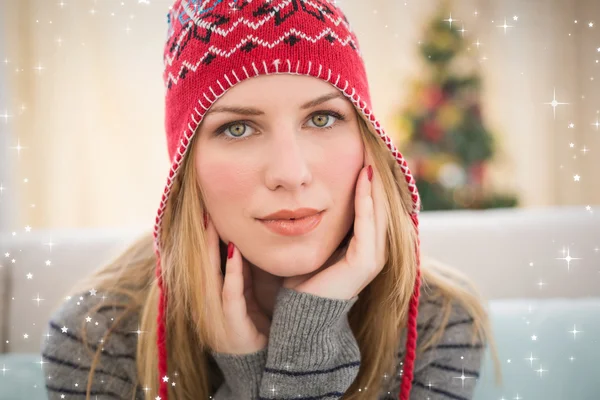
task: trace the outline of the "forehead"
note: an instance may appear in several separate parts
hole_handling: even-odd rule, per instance
[[[262,75],[255,77],[249,78],[237,84],[231,88],[212,105],[211,108],[218,106],[231,105],[251,105],[255,107],[275,105],[284,106],[299,106],[316,98],[328,94],[341,94],[341,99],[351,103],[342,93],[341,91],[331,84],[315,77],[309,76],[286,74],[274,74],[270,75]]]

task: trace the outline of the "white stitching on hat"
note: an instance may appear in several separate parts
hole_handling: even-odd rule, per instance
[[[281,60],[277,59],[273,61],[274,66],[275,64],[276,69],[276,73],[279,73],[279,68],[278,70],[280,61]]]
[[[285,60],[287,61],[288,67],[288,71],[287,71],[288,73],[291,72],[291,61],[289,59]]]
[[[222,85],[218,79],[217,78],[217,82],[220,87],[224,93],[225,89],[226,90]]]
[[[265,74],[268,75],[270,75],[268,69],[267,65],[265,60],[262,61],[265,71]]]
[[[250,77],[245,67],[246,66],[242,66],[242,68],[245,73],[247,78],[251,78]]]
[[[308,64],[309,65],[308,70],[306,73],[306,75],[309,75],[312,67],[312,63],[310,60]]]
[[[234,86],[233,85],[229,79],[230,78],[226,75],[228,74],[224,74],[225,79],[226,79],[230,86]]]
[[[255,62],[252,62],[252,66],[254,70],[256,75],[255,76],[261,75],[260,74],[260,73],[256,67]]]
[[[238,84],[240,81],[240,80],[236,73],[235,74],[235,70],[232,70],[232,73],[235,77],[237,81]]]
[[[198,102],[205,111],[208,111],[208,108],[204,107],[203,102],[202,104],[201,99],[199,99]],[[200,117],[202,114],[199,113]]]
[[[319,71],[317,77],[318,77],[320,78],[323,66],[321,65],[323,64],[319,64]]]
[[[296,70],[296,74],[298,74],[298,72],[300,64],[300,60],[298,60],[297,63]]]

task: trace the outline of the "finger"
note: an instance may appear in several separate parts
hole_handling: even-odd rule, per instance
[[[211,272],[215,275],[219,286],[218,288],[220,293],[222,291],[223,281],[223,276],[221,270],[221,261],[219,243],[220,240],[209,214],[207,217],[208,226],[207,224],[206,230],[208,251],[210,262]]]
[[[376,253],[379,267],[383,268],[383,264],[387,261],[388,256],[387,251],[387,228],[388,226],[386,202],[384,200],[385,194],[382,181],[377,170],[374,167],[373,174],[373,179],[371,185],[371,194],[373,207],[376,236]]]
[[[387,241],[388,216],[387,203],[384,201],[385,195],[383,184],[370,152],[365,148],[365,166],[372,165],[373,167],[373,179],[371,183],[371,194],[373,207],[376,236],[375,246],[377,265],[382,268],[388,258]]]
[[[223,311],[228,322],[235,332],[242,335],[246,333],[247,321],[247,311],[244,293],[244,279],[242,267],[242,259],[239,251],[233,244],[233,254],[231,258],[226,261],[226,272],[223,287]]]
[[[368,164],[360,173],[356,189],[355,200],[355,211],[354,234],[354,238],[356,242],[357,251],[360,259],[366,262],[375,259],[375,246],[376,236],[374,216],[373,201],[371,194],[371,183],[368,179]]]

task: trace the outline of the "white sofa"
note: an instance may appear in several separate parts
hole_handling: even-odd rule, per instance
[[[486,399],[514,398],[556,400],[565,398],[582,399],[600,399],[600,376],[596,364],[585,358],[593,355],[600,358],[600,275],[600,206],[591,207],[597,213],[578,206],[531,209],[504,209],[480,211],[425,212],[421,214],[421,241],[423,253],[434,257],[462,271],[472,278],[489,300],[502,361],[505,384],[499,388],[492,385],[491,360],[486,363],[477,398]],[[3,375],[8,376],[21,368],[39,368],[39,350],[50,314],[64,298],[64,293],[78,280],[113,257],[139,235],[152,228],[144,227],[113,229],[62,229],[2,234],[0,266],[0,352],[9,353],[0,358],[0,363],[10,370]],[[42,398],[43,380],[25,374],[10,383],[14,388],[3,393],[20,393],[27,398]],[[557,365],[541,364],[548,372],[535,373],[540,364],[524,361],[530,349],[536,357]],[[574,326],[583,331],[575,340],[569,332]],[[540,334],[539,344],[531,341],[531,334]],[[0,372],[0,388],[9,382]],[[534,329],[544,330],[553,329],[545,337]],[[572,368],[568,371],[562,371],[561,361]],[[589,363],[590,369],[581,366],[580,361]],[[569,354],[578,361],[569,360]]]

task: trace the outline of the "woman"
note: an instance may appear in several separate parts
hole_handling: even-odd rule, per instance
[[[168,13],[169,33],[165,49],[166,121],[168,151],[172,164],[152,234],[143,237],[110,264],[100,269],[71,291],[78,297],[63,304],[50,320],[51,337],[44,345],[46,385],[50,399],[80,395],[90,399],[271,399],[304,398],[382,399],[471,399],[486,345],[494,343],[482,298],[465,276],[432,260],[420,260],[418,233],[419,196],[408,166],[372,113],[366,75],[357,40],[342,12],[328,1],[177,1]]]

